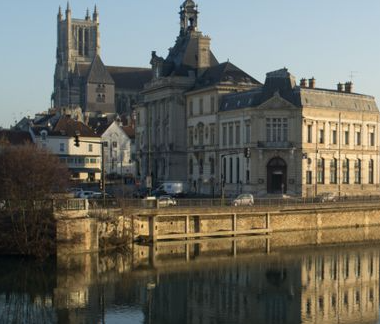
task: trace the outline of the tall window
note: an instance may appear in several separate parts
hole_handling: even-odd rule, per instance
[[[344,143],[345,145],[349,145],[349,132],[347,129],[344,133],[344,139],[345,139]]]
[[[200,146],[203,146],[204,142],[204,126],[203,124],[199,124],[198,127],[198,142]]]
[[[324,184],[325,174],[325,161],[322,157],[321,159],[318,159],[317,164],[317,183],[320,184]]]
[[[359,146],[361,145],[361,131],[357,131],[356,134],[356,142],[355,144]]]
[[[190,147],[193,146],[194,142],[194,132],[192,127],[190,128],[189,129],[189,137],[188,142]]]
[[[212,157],[211,156],[209,160],[210,162],[210,174],[213,175],[215,174],[215,159]]]
[[[233,183],[233,159],[232,156],[229,160],[229,183]]]
[[[238,156],[236,159],[236,183],[239,183],[240,181],[240,160]]]
[[[200,98],[199,101],[199,114],[202,115],[203,115],[203,113],[204,109],[202,108],[204,108],[203,105],[203,98]]]
[[[228,131],[229,141],[229,146],[232,146],[233,144],[233,123],[229,123]]]
[[[246,183],[249,184],[250,182],[250,170],[246,170]]]
[[[312,184],[312,171],[306,171],[306,184]]]
[[[88,150],[89,152],[93,152],[93,144],[89,144],[88,146]]]
[[[190,159],[189,162],[189,174],[192,175],[193,173],[193,159]]]
[[[223,146],[227,146],[227,125],[225,124],[223,124],[222,129],[222,136]]]
[[[369,159],[368,168],[368,180],[369,184],[373,184],[374,182],[374,161],[372,158],[370,161]]]
[[[344,184],[349,184],[349,161],[350,160],[346,159],[344,160],[343,161],[343,169],[342,167],[343,175],[343,179],[342,179]]]
[[[288,119],[286,118],[268,118],[267,117],[266,122],[267,142],[287,142],[288,140]]]
[[[235,141],[236,145],[240,145],[240,122],[237,122],[235,125]]]
[[[319,131],[319,143],[322,144],[324,143],[324,131],[325,130],[321,129]]]
[[[335,158],[331,160],[330,165],[330,183],[332,184],[336,184],[337,182],[337,158],[336,160]]]
[[[375,134],[373,130],[370,134],[370,146],[375,146]]]
[[[355,174],[355,184],[361,184],[361,160],[359,159],[358,158],[355,162],[354,166]]]
[[[227,168],[227,161],[225,157],[223,159],[223,175],[222,180],[224,184],[226,181],[227,174],[226,176]]]
[[[60,152],[64,152],[65,148],[65,144],[64,143],[60,143]]]
[[[308,143],[312,143],[312,125],[307,125],[307,141]]]
[[[211,113],[214,113],[215,111],[215,97],[211,97],[211,103],[210,101],[211,109]]]
[[[203,175],[204,171],[204,166],[203,159],[200,159],[199,162],[199,175]]]
[[[246,122],[245,127],[245,144],[249,144],[251,141],[251,126],[250,122]]]
[[[216,125],[212,124],[210,126],[210,145],[215,145],[215,126]]]
[[[331,144],[336,145],[337,143],[337,130],[332,130],[332,135]]]

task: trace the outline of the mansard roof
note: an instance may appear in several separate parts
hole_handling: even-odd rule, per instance
[[[247,91],[225,95],[221,102],[220,111],[227,111],[251,107],[258,107],[276,95],[277,95],[299,108],[304,108],[308,107],[317,108],[326,108],[334,110],[358,111],[375,112],[379,112],[374,97],[355,93],[348,93],[335,90],[319,88],[305,88],[296,85],[295,78],[285,69],[281,69],[267,74],[266,82],[263,86]]]
[[[229,61],[211,67],[206,70],[196,81],[195,89],[206,87],[219,84],[234,85],[240,84],[253,85],[261,85],[261,83],[239,68],[230,62]]]
[[[92,83],[110,84],[114,84],[115,83],[111,76],[106,67],[103,63],[99,55],[96,55],[90,67],[87,78],[87,82]]]

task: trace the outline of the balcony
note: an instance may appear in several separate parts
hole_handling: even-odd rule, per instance
[[[294,143],[286,141],[287,142],[271,142],[259,141],[257,142],[257,146],[258,148],[269,149],[291,149],[295,147]]]

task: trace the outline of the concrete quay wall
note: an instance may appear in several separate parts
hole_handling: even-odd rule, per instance
[[[224,232],[233,230],[240,231],[268,228],[274,233],[279,232],[316,230],[327,229],[354,228],[372,226],[380,226],[380,204],[364,204],[360,206],[355,205],[333,206],[333,205],[294,207],[289,207],[282,209],[268,208],[252,209],[244,208],[211,208],[203,209],[187,208],[158,210],[150,211],[146,210],[135,213],[134,219],[135,237],[141,236],[146,237],[159,236],[173,234],[197,233]],[[267,215],[269,215],[269,225],[267,224],[268,220]]]

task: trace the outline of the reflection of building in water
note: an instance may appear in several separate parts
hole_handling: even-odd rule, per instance
[[[301,313],[303,322],[308,323],[374,323],[378,320],[379,288],[379,254],[377,250],[362,251],[348,251],[341,253],[314,255],[303,259],[302,266],[302,302]]]
[[[99,316],[99,294],[97,285],[98,265],[98,258],[96,254],[84,254],[75,256],[59,257],[57,260],[57,286],[54,290],[54,304],[57,314],[58,323],[78,323],[84,324],[97,323]],[[88,312],[89,307],[92,311]]]
[[[160,274],[159,284],[155,291],[152,315],[152,322],[160,324],[179,323],[250,323],[276,323],[280,324],[315,323],[376,323],[379,313],[378,307],[379,297],[379,253],[374,249],[362,249],[351,250],[332,250],[328,253],[324,252],[313,252],[310,257],[300,255],[282,256],[255,256],[255,261],[251,258],[238,258],[236,262],[221,257],[218,264],[210,265],[212,257],[206,262],[189,261],[186,266],[176,267],[180,264],[174,259],[173,268],[168,267],[169,261],[155,263]]]

